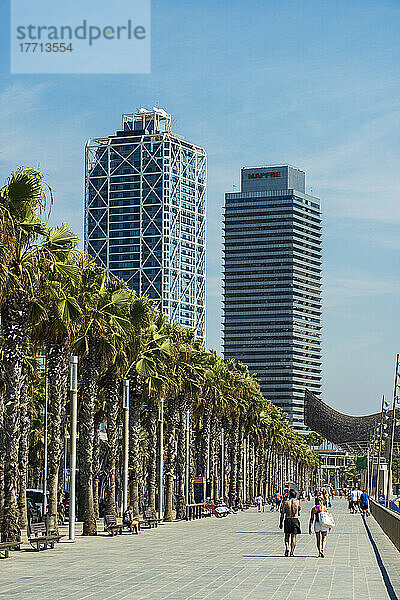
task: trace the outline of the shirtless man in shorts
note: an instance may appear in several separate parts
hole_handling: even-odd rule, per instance
[[[285,540],[285,556],[289,556],[289,542],[290,544],[290,556],[294,556],[294,552],[296,544],[296,535],[301,533],[299,517],[301,509],[300,503],[297,499],[295,490],[291,489],[289,492],[289,498],[281,505],[280,524],[280,529],[284,528]]]

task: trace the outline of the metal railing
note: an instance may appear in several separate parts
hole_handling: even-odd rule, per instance
[[[373,516],[382,529],[399,551],[400,551],[400,516],[394,512],[388,509],[371,499],[370,500],[370,511]]]
[[[200,503],[196,504],[190,504],[186,505],[186,520],[189,521],[202,518],[203,516],[204,503]]]

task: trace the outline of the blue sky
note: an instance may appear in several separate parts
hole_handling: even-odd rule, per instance
[[[399,91],[400,72],[399,50],[400,2],[391,0],[269,1],[152,0],[152,69],[149,75],[9,75],[9,12],[6,1],[1,3],[0,104],[0,157],[1,181],[17,164],[40,166],[55,191],[56,199],[52,220],[69,222],[77,232],[82,233],[83,193],[83,150],[86,139],[107,135],[120,126],[121,112],[133,112],[137,107],[158,105],[174,115],[174,130],[208,149],[208,346],[220,347],[221,211],[224,193],[239,183],[239,170],[242,165],[291,163],[307,172],[307,189],[322,199],[324,218],[323,348],[324,358],[323,399],[336,408],[356,415],[378,410],[381,394],[392,395],[395,353],[400,350],[399,304],[400,210],[399,130],[400,118]],[[102,0],[96,3],[100,12]]]

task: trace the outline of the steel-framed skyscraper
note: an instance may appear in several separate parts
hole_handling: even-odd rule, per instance
[[[158,301],[160,309],[173,321],[197,330],[198,337],[205,340],[205,270],[206,190],[206,154],[204,149],[187,141],[171,130],[171,116],[161,109],[141,109],[136,113],[122,115],[122,129],[107,138],[89,140],[86,147],[85,249],[100,264],[108,268],[110,272],[122,278],[140,295],[145,295]]]
[[[319,395],[321,385],[321,211],[319,199],[305,193],[305,174],[298,169],[287,166],[243,168],[241,172],[241,192],[225,194],[224,223],[224,314],[223,345],[225,358],[239,360],[247,364],[251,372],[257,374],[263,394],[286,412],[296,431],[304,430],[304,394],[307,389]]]

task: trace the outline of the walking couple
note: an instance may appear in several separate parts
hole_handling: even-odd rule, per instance
[[[293,557],[296,545],[296,536],[301,533],[301,530],[299,518],[301,510],[300,503],[296,496],[295,490],[290,490],[288,499],[283,504],[281,508],[280,522],[279,527],[284,528],[285,540],[285,556],[289,556]],[[314,506],[311,511],[309,525],[309,534],[312,534],[312,526],[314,522],[314,531],[316,535],[317,548],[319,553],[319,558],[324,558],[325,549],[327,538],[327,534],[331,527],[325,524],[325,514],[327,514],[327,508],[323,499],[316,497]]]

